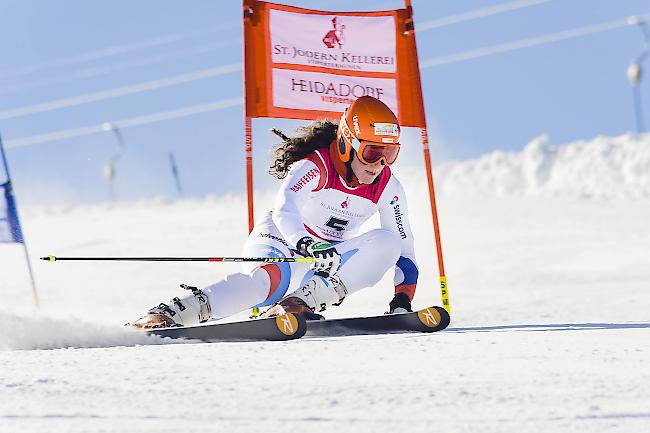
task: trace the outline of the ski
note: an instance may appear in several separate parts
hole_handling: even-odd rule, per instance
[[[405,313],[389,314],[378,316],[306,321],[301,315],[289,313],[277,317],[226,323],[212,323],[186,327],[159,328],[147,330],[147,334],[176,339],[200,340],[208,342],[229,341],[257,341],[261,340],[278,341],[297,339],[305,335],[312,337],[327,337],[418,332],[436,332],[444,329],[450,324],[450,317],[446,310],[437,306],[433,306],[415,312]]]
[[[306,320],[301,316],[288,313],[277,317],[226,323],[211,323],[194,326],[150,329],[145,332],[150,335],[154,335],[176,339],[183,339],[200,340],[208,342],[229,341],[257,341],[261,340],[276,341],[281,341],[297,339],[306,334]]]
[[[307,337],[325,337],[382,334],[416,332],[436,332],[444,329],[450,324],[450,316],[444,308],[437,306],[433,306],[418,311],[406,313],[388,314],[379,316],[307,321]]]

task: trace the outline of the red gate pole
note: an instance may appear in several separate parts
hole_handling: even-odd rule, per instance
[[[447,312],[451,314],[448,292],[446,277],[442,252],[441,240],[437,210],[434,185],[431,164],[428,135],[426,127],[421,129],[421,134],[423,145],[423,149],[425,165],[429,190],[429,194],[434,230],[440,279],[440,286],[442,303]]]
[[[246,116],[245,119],[245,145],[246,171],[248,211],[248,225],[249,233],[253,231],[254,224],[253,189],[253,163],[252,140],[252,121],[250,117]]]
[[[248,46],[245,42],[249,40],[247,34],[250,30],[252,16],[255,12],[253,5],[255,4],[255,0],[242,0],[243,16],[243,72],[244,102],[245,130],[245,148],[246,170],[246,183],[248,214],[248,233],[250,234],[254,227],[254,203],[253,180],[252,120],[250,115],[251,103],[251,99],[255,96],[248,93],[247,79],[250,72],[247,66],[247,50],[252,50],[252,46]],[[260,311],[259,307],[252,307],[252,316],[255,317],[259,315]]]
[[[254,12],[254,1],[246,0],[242,0],[243,16],[243,69],[244,105],[245,129],[245,149],[246,171],[246,184],[248,211],[248,233],[252,232],[254,225],[254,209],[253,205],[254,201],[253,192],[253,162],[252,139],[252,120],[250,115],[251,103],[250,99],[254,96],[248,93],[247,76],[249,73],[247,66],[247,51],[252,48],[246,44],[247,39],[247,32],[249,32],[250,21]]]
[[[439,225],[434,186],[431,164],[428,135],[426,125],[426,117],[423,110],[424,126],[421,130],[425,166],[428,184],[432,218],[433,222],[439,272],[441,297],[442,303],[447,312],[451,313],[446,276],[444,266]],[[422,91],[419,69],[415,32],[415,28],[413,22],[413,9],[411,4],[411,0],[405,0],[405,5],[411,21],[409,30],[413,32],[414,53],[413,53],[416,65],[418,85],[418,96],[420,99],[422,108],[424,111],[424,101]]]

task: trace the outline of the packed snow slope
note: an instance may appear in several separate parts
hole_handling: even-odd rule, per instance
[[[240,196],[76,206],[32,206],[20,209],[39,289],[41,308],[34,311],[21,247],[0,244],[0,432],[131,432],[223,431],[234,432],[307,430],[311,432],[351,431],[552,432],[650,432],[650,295],[650,136],[629,135],[553,146],[542,136],[518,152],[496,152],[472,161],[451,162],[435,168],[444,255],[452,308],[452,324],[448,330],[430,335],[413,334],[301,340],[283,343],[217,343],[175,342],[147,336],[120,327],[156,304],[179,294],[178,283],[205,285],[239,268],[228,264],[186,263],[44,263],[36,259],[47,254],[78,256],[180,256],[238,255],[246,234],[245,199]],[[399,167],[395,167],[407,190],[421,271],[415,307],[439,303],[436,258],[425,181],[421,168]],[[391,274],[379,284],[351,297],[326,315],[336,317],[383,313],[391,296]],[[271,207],[272,193],[257,196],[257,212]]]

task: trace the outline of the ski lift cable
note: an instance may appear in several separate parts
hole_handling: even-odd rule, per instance
[[[239,96],[186,107],[173,110],[112,121],[108,123],[118,126],[121,129],[157,123],[199,114],[243,105],[243,97]],[[63,130],[20,138],[5,140],[5,148],[8,149],[72,138],[105,132],[105,121],[100,124]]]
[[[233,21],[215,28],[196,31],[164,35],[141,41],[108,47],[97,50],[52,60],[43,63],[23,66],[8,70],[0,71],[0,78],[18,77],[61,67],[79,64],[149,48],[167,45],[184,40],[204,36],[222,30],[237,27],[239,23]],[[419,32],[474,20],[546,3],[554,0],[518,0],[511,2],[498,4],[494,6],[472,10],[458,14],[418,23],[417,27]],[[48,84],[57,83],[61,80],[65,81],[65,77],[42,80],[43,85],[39,85],[40,82],[19,84],[17,89],[40,87]],[[110,73],[114,70],[110,68],[98,68],[98,74],[92,75],[86,75],[85,70],[75,71],[65,76],[79,76],[83,78]],[[160,55],[151,57],[155,60],[168,57],[165,52]],[[141,59],[135,63],[136,67],[143,60]],[[3,89],[0,93],[10,93]],[[192,50],[193,46],[187,49]],[[124,68],[115,68],[119,70]]]
[[[0,111],[0,120],[3,120],[26,116],[49,111],[90,103],[157,89],[215,77],[231,73],[240,72],[242,69],[242,63],[236,63],[197,71],[190,73],[177,75],[160,79],[90,93],[64,98],[49,101],[32,105],[14,108]]]
[[[507,3],[502,3],[489,7],[477,9],[463,13],[423,22],[416,22],[416,28],[418,33],[425,31],[447,26],[461,23],[487,17],[512,11],[529,7],[541,5],[553,0],[519,0]]]
[[[625,27],[630,25],[627,18],[589,26],[581,27],[519,40],[513,41],[507,43],[494,45],[487,47],[432,58],[420,61],[420,68],[424,69],[478,58],[528,48],[580,37]],[[650,19],[650,14],[639,16],[637,18],[644,21]]]
[[[41,63],[16,67],[12,69],[0,70],[0,79],[23,76],[51,69],[73,65],[115,56],[154,47],[167,45],[181,41],[211,34],[215,32],[239,26],[239,22],[231,22],[209,29],[187,32],[182,32],[159,36],[141,41],[107,47],[100,49],[70,56],[51,60]]]
[[[549,34],[520,40],[455,54],[427,59],[420,62],[420,68],[425,69],[433,67],[516,50],[523,49],[568,39],[611,30],[630,25],[629,19],[623,19]],[[238,98],[216,101],[210,104],[187,107],[169,112],[160,113],[123,120],[120,126],[125,128],[124,123],[133,126],[163,121],[228,107],[242,104],[242,98]],[[7,141],[7,148],[22,146],[90,134],[102,131],[100,126],[71,129],[26,137]],[[650,21],[650,14],[646,14],[635,17],[639,21]],[[229,65],[230,67],[238,67],[241,71],[241,64]],[[221,106],[224,101],[228,101],[225,106]]]
[[[19,93],[40,88],[45,88],[60,84],[108,75],[140,67],[153,65],[172,60],[176,60],[216,51],[230,45],[237,45],[241,44],[241,38],[230,38],[230,39],[218,41],[210,43],[196,45],[190,48],[184,48],[145,57],[140,57],[134,60],[130,60],[118,62],[113,62],[107,65],[91,66],[75,70],[71,72],[47,78],[10,84],[0,87],[0,96]]]

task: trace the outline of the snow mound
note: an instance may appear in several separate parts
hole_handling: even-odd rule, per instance
[[[650,134],[627,134],[617,137],[598,137],[590,141],[578,141],[558,146],[550,144],[547,135],[541,135],[530,142],[519,152],[494,151],[474,160],[445,163],[436,168],[437,187],[444,195],[468,194],[506,196],[537,196],[571,198],[626,199],[650,198]]]
[[[157,337],[145,335],[141,332],[125,328],[100,325],[84,322],[74,318],[62,319],[42,316],[36,314],[31,316],[21,315],[0,310],[0,350],[23,350],[69,348],[88,348],[163,344],[171,341]]]

